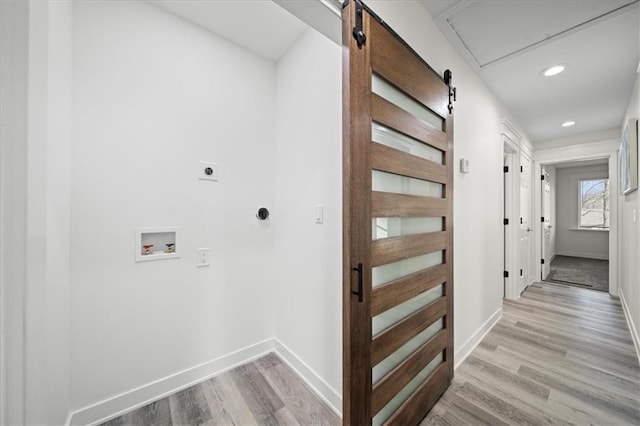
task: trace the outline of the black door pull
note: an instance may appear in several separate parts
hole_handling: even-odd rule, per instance
[[[357,291],[352,291],[352,294],[354,294],[358,296],[358,301],[360,304],[363,300],[363,267],[362,263],[358,263],[358,267],[352,268],[352,270],[357,272],[358,273],[357,284]]]

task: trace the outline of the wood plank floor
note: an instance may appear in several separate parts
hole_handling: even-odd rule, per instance
[[[181,391],[104,423],[108,426],[135,425],[303,425],[340,425],[341,421],[337,415],[307,387],[303,381],[276,355],[271,353],[255,361],[240,366],[204,382]]]
[[[548,424],[579,425],[640,425],[640,368],[619,300],[602,292],[548,283],[538,283],[529,287],[518,302],[504,301],[504,316],[457,370],[453,384],[423,421],[421,425],[544,425]],[[341,421],[275,353],[264,357],[109,421],[104,425],[339,425]]]
[[[452,385],[423,421],[422,425],[535,425],[551,424],[599,425],[640,425],[640,368],[619,300],[606,293],[550,283],[537,283],[530,286],[517,302],[505,301],[503,317],[473,352],[457,370]]]

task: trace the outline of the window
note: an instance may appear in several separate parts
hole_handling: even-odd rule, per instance
[[[590,179],[588,180],[580,180],[579,185],[580,194],[579,207],[579,227],[584,228],[609,229],[609,179]]]

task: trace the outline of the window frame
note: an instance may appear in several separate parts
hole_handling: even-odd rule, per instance
[[[581,177],[577,179],[578,183],[578,200],[576,216],[577,214],[577,229],[583,230],[600,231],[610,231],[611,214],[610,189],[610,181],[608,177]],[[608,224],[606,220],[602,226],[586,226],[582,224],[583,198],[582,183],[589,181],[601,181],[605,182],[605,189],[609,195],[605,199],[609,201],[603,205],[602,211],[608,211],[607,220],[608,218]]]

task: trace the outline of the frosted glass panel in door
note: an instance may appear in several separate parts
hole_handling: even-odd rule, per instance
[[[410,113],[417,118],[434,127],[441,130],[443,129],[443,119],[420,103],[405,94],[376,74],[372,74],[372,92],[378,95],[399,107]]]
[[[372,239],[375,240],[399,236],[443,231],[444,229],[442,217],[385,217],[383,218],[374,218],[372,226]]]
[[[432,266],[438,265],[443,263],[444,255],[443,250],[431,253],[414,257],[391,263],[372,268],[372,284],[374,288],[378,286],[400,278],[406,275],[417,272]]]
[[[439,331],[443,329],[444,325],[443,318],[436,320],[436,321],[420,333],[375,366],[372,370],[372,383],[375,384],[394,369],[416,350],[425,343]]]
[[[394,325],[408,316],[424,307],[444,294],[443,288],[442,284],[418,295],[413,298],[390,309],[372,318],[372,334],[374,337],[381,332]]]
[[[373,121],[372,126],[372,139],[373,141],[409,154],[441,164],[443,163],[443,152],[439,150],[414,139],[392,129],[377,123]]]
[[[372,170],[372,190],[375,191],[412,195],[432,197],[442,198],[444,185],[424,180],[380,171],[376,170]]]
[[[375,426],[382,425],[397,409],[427,378],[444,360],[443,353],[439,353],[428,365],[405,386],[389,403],[378,412],[372,420],[372,424]]]

